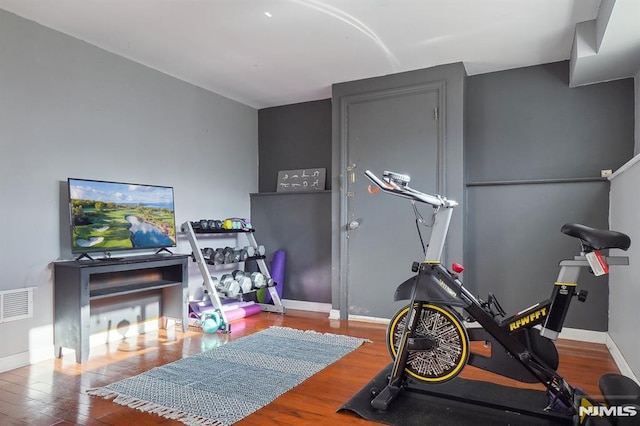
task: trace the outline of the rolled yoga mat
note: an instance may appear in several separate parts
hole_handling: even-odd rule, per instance
[[[237,307],[233,309],[228,310],[224,310],[224,314],[226,318],[227,322],[235,321],[261,312],[261,307],[256,304],[253,304],[242,307]]]
[[[211,301],[204,302],[194,301],[190,301],[189,305],[190,312],[189,317],[199,318],[203,311],[213,309],[213,305]],[[239,307],[243,307],[255,304],[255,302],[251,301],[242,302],[240,301],[223,301],[221,309],[225,311]]]

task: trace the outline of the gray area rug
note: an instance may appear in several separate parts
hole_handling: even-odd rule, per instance
[[[103,387],[86,390],[89,395],[112,399],[115,403],[176,420],[188,425],[231,425],[261,408],[369,340],[354,337],[277,327],[270,328],[239,339],[200,354],[182,359]]]

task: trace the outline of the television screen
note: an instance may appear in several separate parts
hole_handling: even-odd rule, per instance
[[[173,188],[169,187],[91,180],[68,178],[70,215],[73,253],[102,252],[134,249],[157,249],[176,246],[176,235]]]

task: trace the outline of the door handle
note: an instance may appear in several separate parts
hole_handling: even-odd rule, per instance
[[[347,229],[351,231],[352,230],[354,230],[358,228],[360,224],[360,221],[358,220],[354,220],[348,223],[350,224],[347,225]]]

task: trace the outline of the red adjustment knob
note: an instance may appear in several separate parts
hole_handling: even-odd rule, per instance
[[[465,267],[462,265],[458,263],[452,263],[452,270],[456,273],[461,273],[464,271]]]

